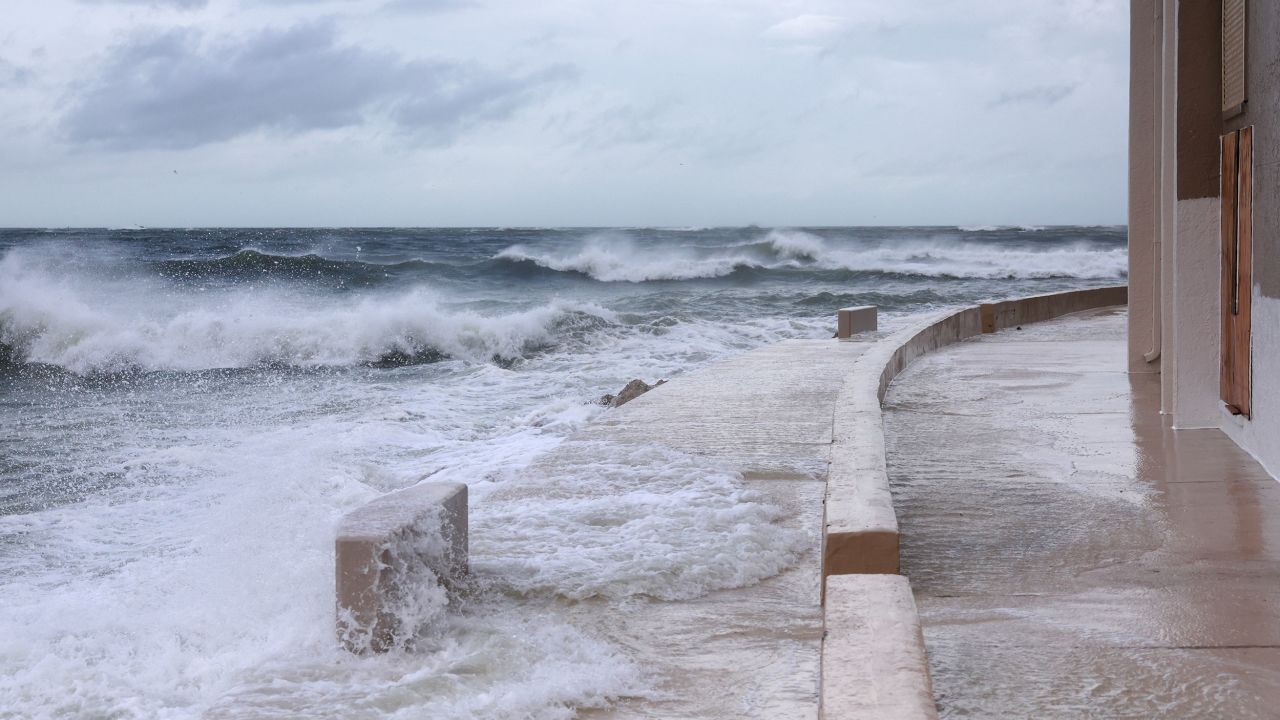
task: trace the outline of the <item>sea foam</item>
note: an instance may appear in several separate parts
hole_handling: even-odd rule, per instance
[[[726,467],[659,448],[580,444],[577,468],[549,468],[538,459],[604,410],[590,401],[636,377],[670,377],[778,339],[831,337],[832,308],[858,300],[881,303],[893,317],[961,299],[1091,284],[1071,281],[938,280],[953,277],[1113,278],[1123,265],[1122,233],[1110,232],[1093,244],[1073,241],[1075,230],[1026,233],[1052,241],[982,241],[894,232],[767,230],[753,228],[665,233],[641,229],[584,235],[581,231],[348,231],[327,246],[329,231],[152,231],[106,237],[72,231],[10,242],[0,262],[0,436],[7,438],[0,517],[0,715],[19,717],[220,718],[315,717],[563,718],[655,691],[644,650],[612,644],[599,627],[578,624],[571,610],[596,604],[634,607],[752,584],[795,561],[799,547],[816,545],[777,521],[786,508],[772,505]],[[332,537],[342,514],[381,494],[429,477],[468,483],[473,508],[473,568],[482,590],[445,609],[440,593],[424,592],[419,610],[427,622],[414,651],[356,658],[340,650],[334,632]],[[378,363],[399,357],[415,364],[389,371],[295,372],[289,367]],[[47,362],[76,372],[14,371],[23,362]],[[646,279],[675,276],[695,282],[641,284]],[[202,372],[215,367],[254,367],[251,372]]]
[[[945,235],[888,241],[869,242],[848,237],[837,243],[804,231],[776,229],[766,232],[758,241],[715,247],[695,247],[677,244],[640,245],[631,236],[614,232],[597,234],[570,248],[550,249],[513,245],[498,253],[494,259],[529,263],[556,271],[578,273],[603,282],[633,282],[708,279],[723,277],[742,269],[785,271],[831,271],[923,277],[988,279],[1123,278],[1127,273],[1127,251],[1123,248],[1097,248],[1086,242],[1022,243],[1016,245],[969,241]]]
[[[531,468],[488,499],[474,523],[473,549],[477,566],[518,593],[553,593],[576,601],[597,596],[615,600],[641,594],[665,600],[690,599],[715,590],[745,586],[776,574],[790,565],[813,539],[777,523],[783,512],[746,488],[739,474],[710,461],[664,447],[577,441],[559,447],[556,466]]]
[[[266,364],[311,367],[409,361],[449,357],[473,361],[516,360],[532,350],[555,344],[560,330],[616,322],[615,314],[592,303],[557,300],[524,311],[490,316],[471,311],[446,309],[431,290],[417,289],[359,297],[311,296],[277,288],[236,289],[222,292],[174,291],[143,280],[128,281],[73,274],[59,274],[12,251],[0,261],[0,343],[19,361],[54,365],[79,373],[143,370],[190,370],[249,367]]]

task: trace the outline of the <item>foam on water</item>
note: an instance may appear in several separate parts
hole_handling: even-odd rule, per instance
[[[714,590],[747,586],[784,570],[804,549],[808,537],[774,524],[783,513],[744,488],[740,475],[708,462],[670,449],[597,442],[576,442],[562,449],[556,458],[567,466],[544,468],[494,494],[475,523],[474,562],[503,584],[520,593],[547,592],[576,600],[594,597],[617,599],[642,594],[667,600],[695,598]]]
[[[958,229],[968,233],[980,233],[1010,231],[1027,232],[1038,232],[1046,229],[1046,226],[1036,225],[988,225],[980,225],[958,226]]]
[[[626,237],[600,233],[567,250],[539,250],[520,245],[508,246],[495,258],[528,263],[558,271],[580,273],[602,282],[636,282],[682,280],[724,277],[742,268],[823,270],[959,278],[1124,278],[1127,272],[1127,252],[1124,248],[1099,249],[1085,242],[1038,247],[1015,247],[968,242],[949,236],[919,238],[891,243],[850,241],[834,247],[817,235],[798,230],[769,230],[760,241],[702,250],[678,245],[640,248]]]
[[[130,370],[195,370],[213,368],[241,368],[270,363],[298,366],[339,366],[438,355],[478,360],[519,358],[532,349],[555,343],[557,328],[568,323],[615,322],[615,314],[594,304],[559,300],[522,312],[494,317],[466,311],[442,309],[436,295],[425,289],[356,298],[308,296],[273,288],[251,293],[209,293],[199,298],[173,297],[170,304],[155,304],[155,297],[167,294],[161,287],[145,288],[145,281],[103,281],[78,275],[55,274],[43,265],[27,262],[21,253],[11,252],[0,260],[0,341],[23,361],[55,365],[79,373]]]
[[[433,442],[447,442],[449,426],[425,420],[433,402],[419,404],[384,390],[357,404],[342,396],[323,413],[296,413],[289,399],[298,387],[263,391],[270,405],[234,426],[172,418],[189,438],[161,448],[140,444],[120,448],[99,461],[121,476],[111,493],[26,514],[0,516],[5,582],[0,587],[0,708],[13,709],[21,717],[193,717],[205,714],[232,717],[333,717],[338,704],[340,717],[395,717],[399,712],[456,718],[570,717],[569,707],[604,703],[606,698],[644,691],[640,672],[616,650],[566,624],[497,599],[478,598],[465,615],[451,614],[414,652],[367,660],[352,658],[337,647],[333,633],[333,532],[339,517],[385,490],[414,481],[409,469],[433,438],[414,429],[441,428]],[[509,448],[491,462],[509,467],[552,446],[558,439],[520,422],[493,430]],[[442,595],[424,585],[419,611],[439,622]],[[585,416],[552,406],[540,412],[574,426]],[[401,423],[385,424],[394,407],[401,406]],[[475,509],[477,523],[487,523],[483,508]],[[461,415],[478,413],[474,406],[455,409]],[[289,422],[273,422],[284,411]]]
[[[283,652],[317,651],[331,645],[332,597],[292,590],[332,584],[332,557],[326,550],[337,514],[375,495],[356,475],[335,461],[343,445],[341,436],[320,444],[320,429],[258,428],[258,434],[228,433],[162,449],[127,448],[109,460],[126,477],[112,494],[31,514],[0,517],[0,534],[36,551],[23,570],[6,578],[2,593],[4,632],[0,634],[0,707],[22,708],[25,716],[185,717],[236,685],[239,673]]]
[[[620,697],[644,697],[651,691],[645,672],[619,650],[540,609],[534,610],[513,602],[491,602],[448,617],[446,623],[414,653],[394,652],[375,657],[308,657],[277,660],[249,670],[239,685],[222,697],[204,714],[209,720],[256,719],[265,717],[378,719],[385,718],[419,718],[519,720],[564,720],[579,716],[579,709],[607,708]]]
[[[837,251],[822,259],[826,267],[893,274],[956,278],[999,279],[1025,278],[1030,279],[1066,278],[1097,279],[1123,279],[1128,273],[1127,251],[1121,248],[1100,250],[1083,242],[1040,249],[1013,247],[987,247],[947,238],[939,238],[875,247],[855,252]]]
[[[883,305],[887,325],[942,303],[1087,285],[1122,272],[1123,251],[1113,238],[1075,241],[1087,231],[1030,233],[1051,240],[1035,246],[993,231],[980,243],[908,228],[891,237],[846,230],[691,229],[683,231],[341,231],[175,231],[0,234],[0,717],[239,718],[558,718],[656,690],[634,649],[615,646],[554,608],[585,603],[665,602],[753,584],[784,569],[811,540],[780,528],[777,508],[747,490],[737,474],[697,458],[656,448],[573,442],[577,471],[539,461],[605,410],[591,401],[635,378],[670,377],[778,339],[831,337],[833,308],[869,297]],[[427,587],[417,609],[430,623],[413,650],[359,659],[340,651],[334,633],[332,537],[341,515],[378,495],[426,478],[470,485],[476,590],[452,601]]]

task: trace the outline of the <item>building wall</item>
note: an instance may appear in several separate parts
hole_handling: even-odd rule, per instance
[[[1176,329],[1173,334],[1171,352],[1177,359],[1173,385],[1173,426],[1179,429],[1219,427],[1220,421],[1220,286],[1220,197],[1178,200],[1175,251],[1174,256],[1176,281],[1171,315]]]
[[[1272,476],[1280,478],[1280,408],[1280,352],[1280,300],[1257,296],[1255,284],[1253,312],[1253,419],[1247,420],[1222,412],[1222,429],[1263,465]]]
[[[1253,228],[1254,256],[1252,299],[1252,343],[1253,411],[1250,421],[1222,413],[1222,427],[1239,443],[1262,462],[1273,475],[1280,475],[1280,3],[1270,0],[1253,0],[1248,3],[1247,79],[1247,101],[1244,114],[1227,120],[1227,130],[1254,125],[1254,205]]]
[[[1247,100],[1243,114],[1224,119],[1221,108],[1221,3],[1216,0],[1131,0],[1130,207],[1130,372],[1161,372],[1162,411],[1173,415],[1174,427],[1220,427],[1275,475],[1280,475],[1280,1],[1248,1]],[[1252,418],[1230,416],[1220,398],[1221,328],[1220,135],[1243,126],[1254,126],[1252,341]],[[1158,350],[1159,362],[1149,362],[1153,349]]]
[[[1167,414],[1175,413],[1179,362],[1183,359],[1171,349],[1176,346],[1177,325],[1175,321],[1174,301],[1177,282],[1175,259],[1177,235],[1177,179],[1178,35],[1179,0],[1164,0],[1160,18],[1162,39],[1160,90],[1160,141],[1159,150],[1160,156],[1157,199],[1159,214],[1160,287],[1161,359],[1161,412]]]
[[[1165,373],[1166,396],[1173,394],[1164,409],[1172,414],[1175,428],[1217,427],[1220,423],[1219,398],[1220,349],[1218,339],[1220,320],[1220,195],[1221,75],[1219,63],[1204,60],[1221,56],[1221,2],[1178,2],[1176,9],[1166,9],[1166,26],[1176,27],[1173,52],[1174,80],[1172,119],[1175,139],[1165,153],[1175,169],[1164,178],[1175,198],[1168,236],[1173,238],[1168,251],[1172,265],[1168,282],[1171,287],[1167,308],[1169,348],[1174,360],[1171,371]]]

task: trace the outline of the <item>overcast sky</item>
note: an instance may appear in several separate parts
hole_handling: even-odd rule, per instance
[[[864,224],[1124,223],[1126,183],[1127,3],[1122,0],[26,0],[0,0],[0,226],[413,225],[831,225]]]

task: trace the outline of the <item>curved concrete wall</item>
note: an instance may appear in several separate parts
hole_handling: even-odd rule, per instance
[[[1008,328],[1051,319],[1067,314],[1093,308],[1128,304],[1128,293],[1126,285],[1040,295],[980,305],[982,332],[989,333]]]
[[[826,494],[823,552],[823,576],[854,573],[897,573],[899,569],[898,528],[888,482],[881,403],[890,382],[911,360],[937,348],[980,333],[979,310],[975,307],[934,315],[874,345],[855,362],[839,393],[833,419],[833,442]]]
[[[823,543],[823,575],[899,572],[898,529],[890,493],[885,458],[883,427],[880,405],[891,382],[910,362],[926,353],[978,334],[1050,319],[1075,312],[1127,303],[1127,289],[1124,285],[1035,296],[968,307],[931,316],[876,344],[860,357],[848,373],[838,397],[833,419],[833,443],[826,495]]]
[[[824,512],[823,561],[823,612],[824,634],[821,662],[820,717],[826,720],[853,718],[900,718],[904,720],[936,720],[924,639],[909,583],[899,572],[899,533],[888,482],[881,403],[893,379],[917,357],[969,337],[1091,309],[1126,304],[1128,291],[1122,286],[1028,297],[934,314],[880,342],[861,355],[844,380],[833,416],[833,443]]]

